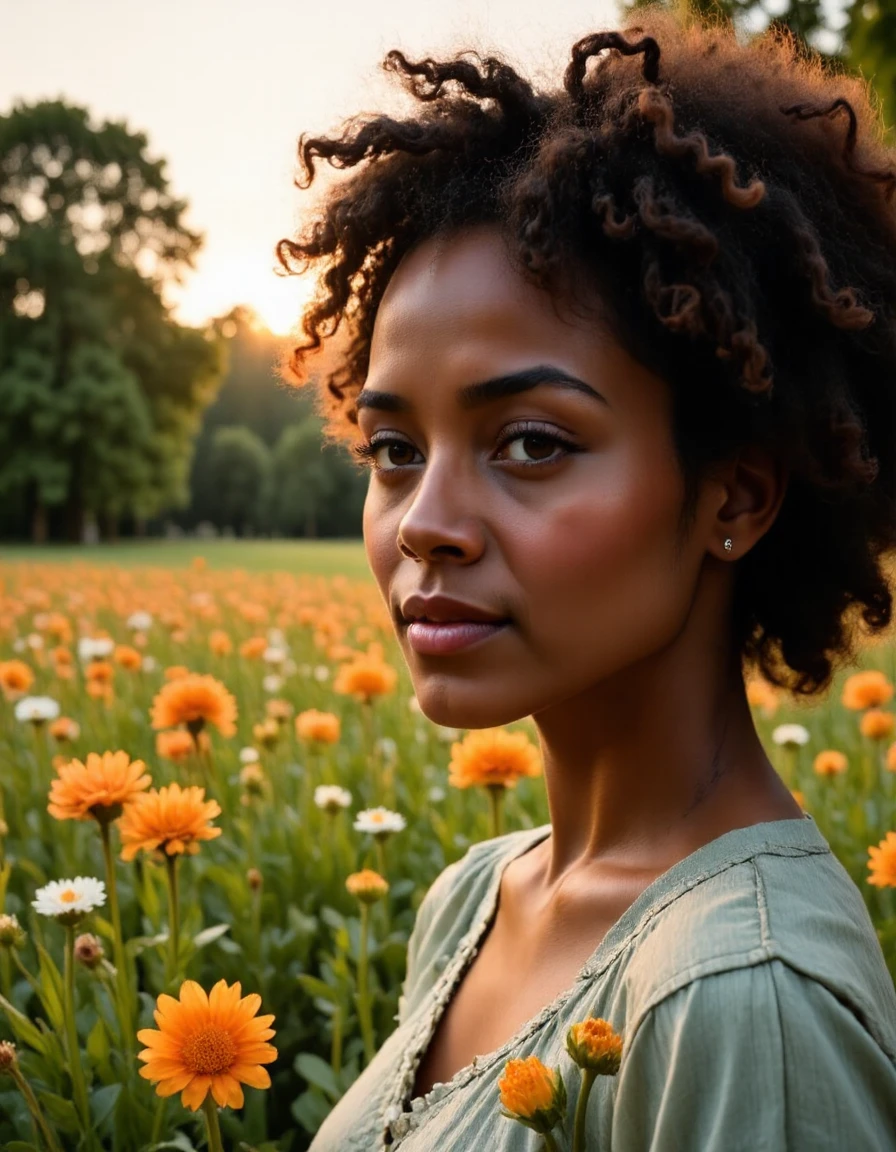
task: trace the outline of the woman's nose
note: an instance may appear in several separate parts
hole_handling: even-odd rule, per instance
[[[400,553],[416,562],[440,560],[452,560],[469,564],[479,558],[485,546],[485,535],[482,519],[481,498],[465,484],[455,469],[451,474],[443,465],[439,474],[430,463],[416,490],[411,504],[400,521],[397,542]]]

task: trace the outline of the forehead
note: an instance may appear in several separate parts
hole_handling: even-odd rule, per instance
[[[425,240],[404,257],[390,280],[377,313],[371,345],[371,369],[379,361],[412,354],[415,348],[449,350],[455,355],[472,352],[479,340],[493,347],[510,346],[515,352],[525,354],[528,345],[543,351],[545,342],[595,341],[595,321],[586,322],[558,315],[556,304],[547,292],[528,281],[515,265],[503,235],[497,226],[480,225],[440,237]]]

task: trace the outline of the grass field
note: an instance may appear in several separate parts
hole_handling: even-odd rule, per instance
[[[90,545],[0,546],[0,562],[113,564],[126,567],[153,566],[178,569],[187,567],[195,556],[202,555],[212,569],[243,569],[254,572],[283,572],[333,576],[340,573],[351,579],[371,579],[361,540],[232,540],[186,540],[176,541],[149,539],[124,541],[120,543]]]

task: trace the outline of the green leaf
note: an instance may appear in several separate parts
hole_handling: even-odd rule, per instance
[[[302,988],[311,996],[317,996],[333,1002],[337,1002],[339,998],[338,990],[317,977],[305,973],[297,975],[296,979]]]
[[[0,995],[0,1006],[5,1012],[12,1028],[18,1039],[45,1056],[50,1056],[50,1047],[45,1036],[41,1032],[28,1018],[3,997]]]
[[[230,925],[226,923],[222,923],[203,929],[193,937],[193,942],[194,946],[197,950],[216,940],[230,930]]]
[[[41,1152],[36,1145],[22,1141],[17,1140],[6,1143],[4,1147],[5,1152]]]
[[[151,936],[139,936],[133,937],[125,942],[125,952],[128,957],[132,958],[138,956],[147,949],[161,946],[167,943],[169,935],[165,932]]]
[[[110,1050],[110,1043],[106,1026],[102,1018],[98,1018],[88,1034],[86,1045],[86,1050],[89,1057],[94,1064],[101,1067],[108,1061]]]
[[[36,942],[39,960],[39,972],[41,988],[41,998],[48,1016],[50,1024],[61,1033],[65,1025],[63,1002],[64,993],[62,976],[58,968],[46,949],[40,942]]]
[[[342,1096],[342,1091],[331,1066],[320,1057],[312,1053],[304,1052],[297,1055],[293,1064],[294,1069],[311,1084],[319,1088],[335,1103]]]
[[[100,1127],[112,1112],[122,1091],[122,1083],[115,1083],[99,1088],[91,1094],[90,1104],[93,1121],[96,1127]]]
[[[47,1117],[52,1123],[66,1133],[75,1134],[80,1130],[80,1124],[77,1112],[73,1103],[54,1093],[38,1089],[37,1093],[41,1106]]]

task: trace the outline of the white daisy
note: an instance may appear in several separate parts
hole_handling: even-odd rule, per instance
[[[262,684],[264,691],[270,694],[276,693],[282,688],[283,680],[281,676],[274,674],[270,674],[263,677]]]
[[[42,636],[38,633],[31,633],[26,637],[28,647],[33,650],[41,650],[44,646],[44,641]]]
[[[369,833],[379,837],[384,837],[403,830],[406,826],[405,817],[382,806],[371,809],[363,810],[357,814],[353,826],[356,831]]]
[[[810,734],[804,726],[792,723],[779,725],[772,731],[772,739],[775,744],[781,746],[797,746],[805,745],[810,739]]]
[[[145,611],[136,611],[129,616],[126,622],[126,626],[132,631],[145,632],[152,626],[153,618],[151,614]]]
[[[437,785],[430,787],[428,794],[428,798],[430,802],[437,803],[445,799],[446,794],[443,788]]]
[[[330,678],[330,669],[325,665],[318,665],[313,670],[314,679],[320,682],[324,682]]]
[[[157,669],[158,665],[156,660],[152,655],[143,656],[141,667],[143,672],[152,673]]]
[[[256,763],[259,759],[259,753],[254,747],[245,747],[240,750],[239,757],[241,763],[245,764]]]
[[[270,646],[263,651],[262,658],[265,663],[273,665],[282,665],[286,660],[288,653],[286,649],[276,646]]]
[[[60,713],[60,705],[53,699],[46,696],[30,696],[20,699],[15,705],[15,716],[18,721],[38,724],[57,718]]]
[[[64,923],[73,924],[86,914],[103,905],[106,900],[105,885],[103,881],[95,878],[78,876],[72,880],[52,881],[36,892],[32,905],[39,914],[56,918]]]
[[[352,798],[351,791],[336,785],[320,785],[315,788],[314,795],[314,803],[321,809],[332,813],[350,806]]]
[[[96,638],[83,636],[79,638],[77,647],[79,659],[83,662],[88,662],[95,659],[101,659],[111,654],[114,648],[114,641],[110,638]]]

